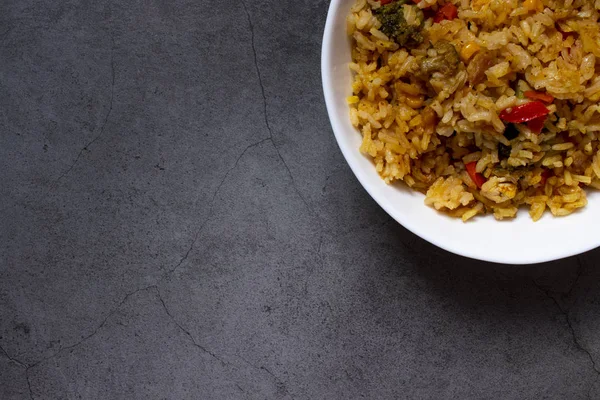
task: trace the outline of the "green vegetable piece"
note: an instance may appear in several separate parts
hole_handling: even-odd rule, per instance
[[[381,23],[381,31],[401,46],[406,47],[415,47],[424,41],[421,31],[423,23],[418,26],[409,25],[404,17],[403,9],[403,5],[409,2],[409,0],[398,0],[381,7],[373,11],[374,14]],[[423,22],[423,18],[418,18]]]
[[[435,72],[439,72],[446,76],[452,76],[457,72],[460,61],[458,53],[453,45],[449,42],[445,40],[440,40],[435,44],[433,45],[436,55],[432,57],[427,57],[421,60],[420,65],[420,70],[418,73],[423,79],[427,80]]]

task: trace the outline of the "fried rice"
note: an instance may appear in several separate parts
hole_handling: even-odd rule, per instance
[[[465,221],[479,214],[492,213],[498,220],[514,218],[520,208],[526,208],[535,222],[548,210],[555,216],[565,216],[587,205],[585,189],[600,189],[600,49],[599,0],[420,0],[357,0],[347,18],[347,30],[352,39],[353,94],[348,99],[351,123],[362,133],[361,151],[371,157],[380,176],[387,183],[401,181],[409,187],[425,194],[425,204]]]

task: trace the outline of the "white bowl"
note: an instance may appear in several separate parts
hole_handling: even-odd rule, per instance
[[[362,185],[376,202],[395,220],[417,235],[435,245],[448,251],[471,258],[499,263],[518,264],[536,263],[554,260],[578,254],[600,246],[600,230],[595,225],[600,219],[600,194],[588,192],[588,207],[567,217],[555,218],[547,211],[543,218],[536,223],[531,220],[526,210],[520,210],[517,218],[509,221],[496,221],[493,216],[477,217],[467,223],[444,215],[425,205],[423,195],[399,184],[387,185],[378,175],[371,160],[359,152],[361,136],[349,121],[349,109],[345,98],[351,94],[351,73],[348,67],[350,60],[350,41],[346,32],[346,17],[354,0],[332,0],[327,17],[322,47],[322,77],[325,100],[332,127],[339,146],[350,167]]]

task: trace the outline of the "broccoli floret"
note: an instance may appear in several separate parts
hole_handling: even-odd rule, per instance
[[[401,46],[406,47],[415,47],[423,42],[423,36],[421,32],[422,28],[422,21],[419,26],[409,25],[404,17],[403,6],[410,0],[397,0],[372,11],[381,24],[381,31]]]
[[[460,63],[460,59],[458,53],[453,45],[449,42],[445,40],[440,40],[432,46],[437,55],[432,57],[427,57],[420,61],[420,73],[422,76],[429,77],[435,72],[439,72],[446,76],[454,75],[458,69]]]

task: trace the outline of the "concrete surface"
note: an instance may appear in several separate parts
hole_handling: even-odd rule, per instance
[[[549,264],[521,267],[486,264],[451,255],[424,242],[390,220],[359,185],[342,158],[330,129],[320,89],[320,43],[328,2],[323,0],[237,1],[75,1],[5,0],[0,6],[0,381],[0,399],[600,399],[600,290],[599,251]]]

